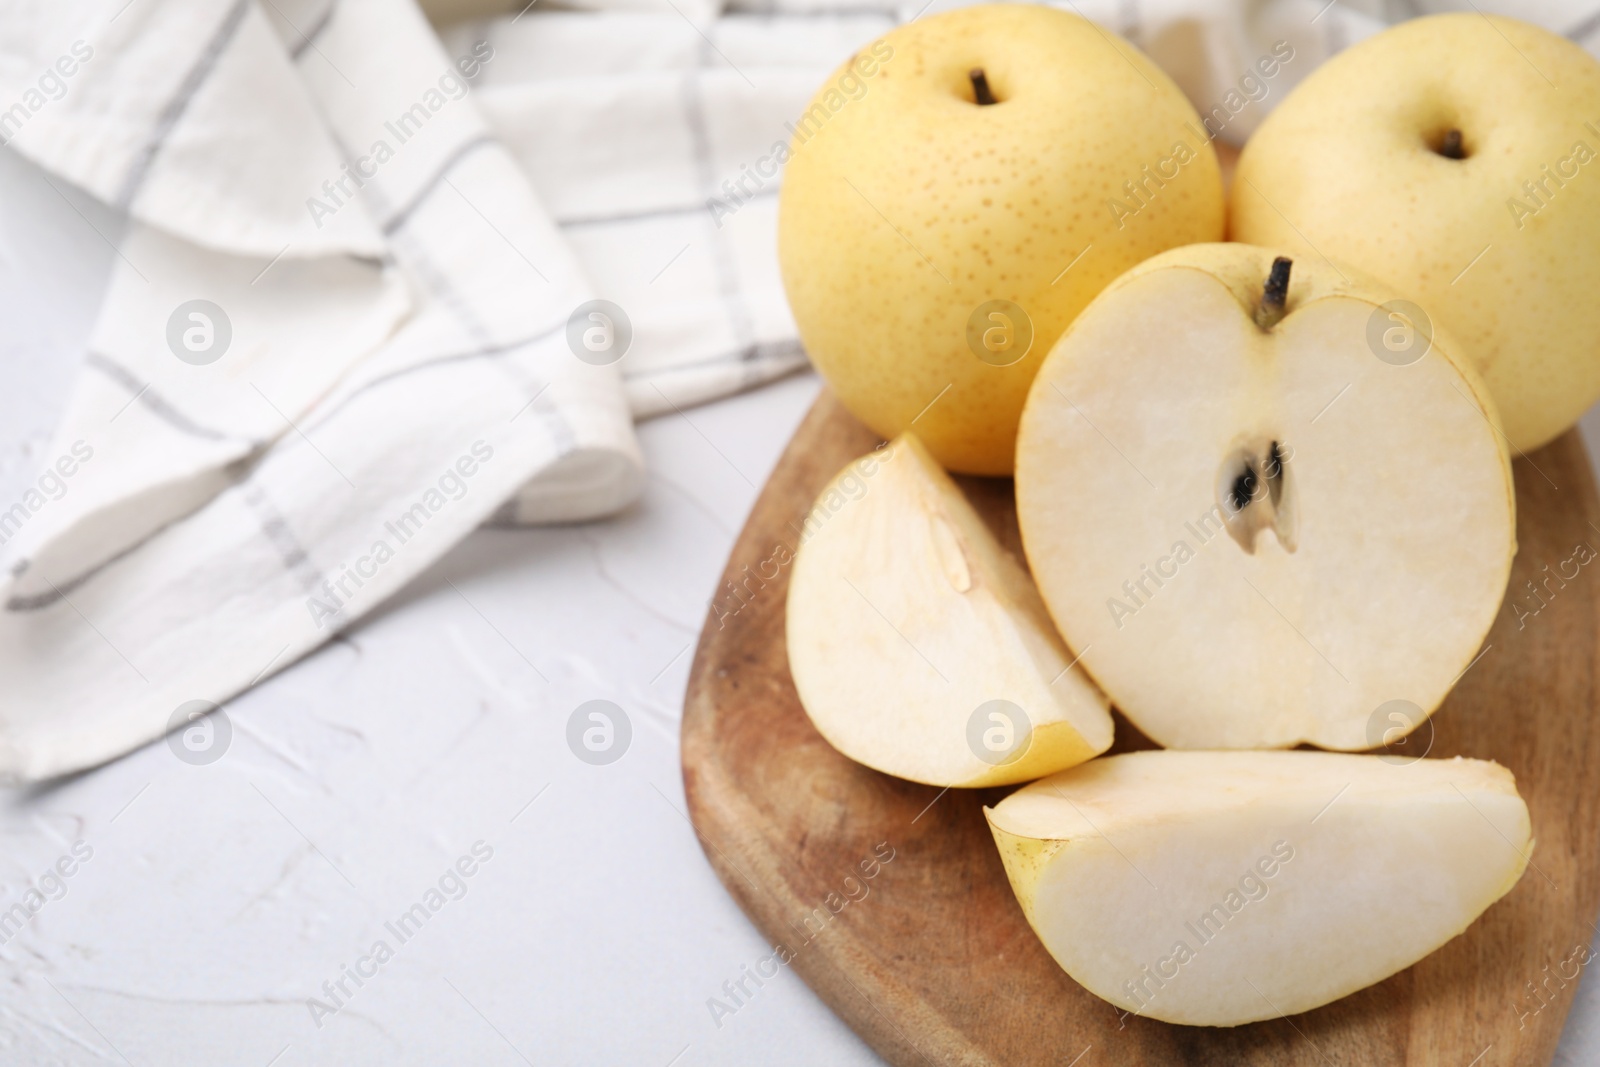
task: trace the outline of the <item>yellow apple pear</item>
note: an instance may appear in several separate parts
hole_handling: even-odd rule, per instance
[[[989,3],[915,20],[862,49],[829,78],[795,126],[779,203],[779,253],[784,283],[802,339],[814,364],[854,415],[887,439],[911,428],[946,468],[996,476],[1011,472],[1017,422],[1033,375],[1056,338],[1099,290],[1129,267],[1167,248],[1223,237],[1224,203],[1217,159],[1196,113],[1173,82],[1133,45],[1081,18],[1043,5]]]
[[[1405,22],[1365,41],[1322,65],[1267,118],[1243,149],[1231,195],[1231,237],[1242,242],[1284,248],[1300,259],[1348,263],[1382,279],[1456,337],[1487,383],[1513,448],[1532,451],[1568,428],[1600,395],[1600,118],[1600,63],[1575,44],[1519,20],[1460,12]]]

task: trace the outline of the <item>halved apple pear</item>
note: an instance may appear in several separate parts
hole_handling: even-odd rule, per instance
[[[1177,748],[1271,748],[1306,743],[1341,750],[1368,749],[1395,738],[1389,718],[1373,719],[1392,700],[1414,704],[1413,728],[1435,709],[1478,651],[1502,599],[1515,549],[1512,477],[1504,441],[1488,392],[1449,339],[1403,298],[1343,266],[1308,257],[1293,262],[1251,245],[1193,245],[1157,256],[1119,278],[1077,318],[1041,367],[1023,415],[1015,467],[1019,522],[1031,570],[1062,635],[1115,705],[1154,741]]]
[[[1027,919],[1057,962],[1086,989],[1128,1012],[1180,1024],[1230,1026],[1306,1011],[1383,980],[1453,939],[1518,882],[1532,848],[1529,815],[1509,771],[1492,762],[1461,759],[1391,763],[1385,757],[1311,752],[1203,752],[1147,751],[1100,759],[1025,786],[986,812],[1008,874]]]
[[[844,755],[887,774],[934,785],[976,787],[1025,781],[1080,763],[1109,748],[1114,731],[1104,698],[1073,664],[1024,568],[1000,545],[959,489],[915,437],[908,434],[849,466],[819,496],[794,563],[787,600],[787,646],[790,670],[802,703],[819,732]]]

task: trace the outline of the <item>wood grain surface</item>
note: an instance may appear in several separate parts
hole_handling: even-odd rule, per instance
[[[1482,654],[1435,716],[1431,755],[1493,758],[1511,769],[1530,808],[1537,844],[1526,876],[1462,935],[1419,963],[1374,987],[1302,1015],[1230,1029],[1182,1027],[1120,1014],[1069,979],[1035,939],[1012,895],[981,810],[1008,790],[946,791],[902,781],[862,767],[835,752],[812,727],[799,704],[786,661],[784,611],[790,560],[814,496],[844,464],[878,442],[825,391],[803,423],[758,500],[733,552],[696,653],[683,718],[682,755],[687,797],[706,855],[729,890],[790,966],[890,1064],[1263,1067],[1295,1064],[1502,1067],[1550,1063],[1596,928],[1600,735],[1595,728],[1599,563],[1576,562],[1600,546],[1600,515],[1593,479],[1576,430],[1516,464],[1519,551],[1508,596]],[[1020,559],[1009,481],[969,479],[962,486]],[[1119,715],[1117,751],[1152,747]],[[1548,574],[1580,572],[1563,584]],[[1542,582],[1539,599],[1525,585]]]

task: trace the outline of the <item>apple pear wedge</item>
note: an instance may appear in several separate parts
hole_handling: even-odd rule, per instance
[[[1019,904],[1047,950],[1075,981],[1126,1012],[1184,1025],[1231,1026],[1307,1011],[1369,986],[1409,966],[1455,937],[1518,882],[1532,849],[1530,818],[1509,771],[1493,762],[1467,759],[1391,762],[1389,757],[1310,752],[1209,752],[1145,751],[1097,760],[1030,784],[985,811]]]
[[[958,488],[916,437],[908,434],[846,467],[822,493],[809,517],[793,567],[787,601],[787,647],[790,670],[803,706],[820,733],[844,755],[881,772],[932,785],[978,787],[1027,781],[1088,760],[1110,747],[1114,731],[1104,698],[1084,677],[1055,631],[1027,572],[997,541]]]
[[[1302,742],[1339,750],[1373,749],[1417,727],[1439,704],[1478,652],[1502,600],[1516,548],[1512,475],[1492,400],[1447,333],[1416,326],[1395,309],[1395,294],[1347,267],[1239,244],[1193,245],[1155,257],[1119,278],[1077,319],[1041,367],[1022,417],[1016,463],[1017,515],[1031,570],[1062,636],[1112,702],[1149,737],[1168,748],[1287,748]]]

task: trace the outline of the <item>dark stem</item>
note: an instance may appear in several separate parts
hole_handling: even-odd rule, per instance
[[[1284,456],[1278,441],[1272,441],[1264,471],[1269,491],[1269,497],[1275,508],[1281,503],[1285,479]]]
[[[1449,159],[1460,160],[1466,158],[1462,143],[1462,133],[1458,128],[1447,131],[1438,150],[1439,154]]]
[[[974,68],[969,73],[969,77],[972,83],[975,95],[975,100],[978,105],[992,105],[998,102],[988,83],[985,71],[981,68]]]
[[[1255,315],[1255,322],[1263,329],[1271,329],[1284,316],[1292,262],[1289,258],[1280,256],[1275,258],[1268,278],[1264,286],[1262,298]]]

